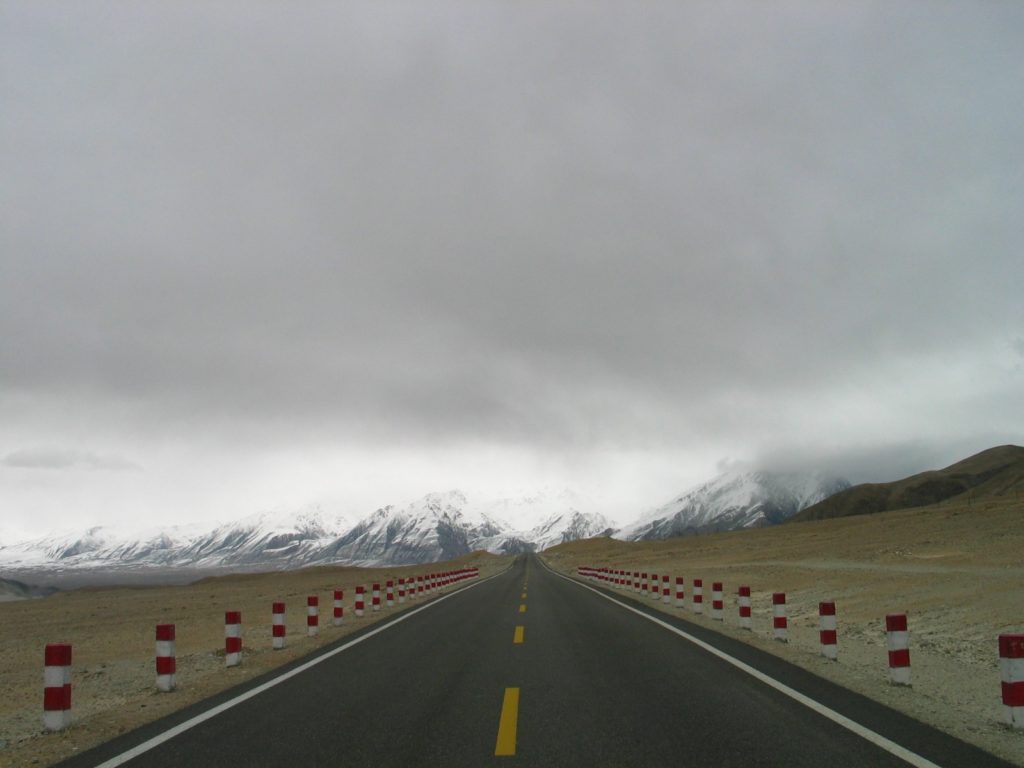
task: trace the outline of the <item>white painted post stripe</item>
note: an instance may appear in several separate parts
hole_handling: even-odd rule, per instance
[[[309,661],[282,674],[223,703],[201,713],[94,767],[96,768],[116,768],[185,732],[250,699],[300,674],[407,619],[422,611],[427,610],[467,590],[483,584],[507,571],[502,571],[480,581],[468,585],[437,600],[400,614],[341,646],[325,652]]]
[[[916,768],[941,768],[939,765],[915,753],[811,698],[707,643],[659,619],[584,584],[578,582],[545,566],[551,573],[582,588],[587,589],[625,609],[679,636],[797,702],[866,740]]]

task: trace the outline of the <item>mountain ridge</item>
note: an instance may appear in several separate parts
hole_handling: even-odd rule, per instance
[[[845,479],[820,473],[756,471],[727,471],[706,482],[692,488],[666,504],[648,513],[616,534],[616,538],[632,541],[661,539],[779,524],[803,509],[850,486]]]
[[[1024,490],[1024,446],[1004,445],[987,449],[938,470],[929,470],[887,483],[865,483],[856,485],[810,506],[791,518],[788,522],[800,522],[866,514],[931,505],[969,494],[974,498],[1003,495],[1008,492]]]
[[[290,515],[278,513],[259,513],[206,529],[196,526],[153,529],[129,536],[99,525],[0,547],[0,566],[21,569],[58,569],[174,567],[207,568],[260,566],[281,569],[340,563],[355,565],[406,565],[452,559],[478,549],[498,554],[520,554],[612,528],[603,516],[576,510],[574,495],[566,492],[550,497],[537,493],[522,500],[534,513],[548,511],[545,520],[533,528],[519,531],[495,515],[496,511],[515,511],[518,501],[509,498],[472,503],[460,490],[430,493],[404,505],[384,505],[351,525],[342,518],[329,519],[317,508]]]

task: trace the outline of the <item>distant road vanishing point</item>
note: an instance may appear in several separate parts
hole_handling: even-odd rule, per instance
[[[551,572],[536,556],[522,556],[507,570],[347,637],[313,655],[60,763],[67,768],[128,766],[135,768],[302,766],[477,768],[481,766],[591,767],[704,766],[942,766],[946,768],[984,768],[1011,764],[747,645]]]

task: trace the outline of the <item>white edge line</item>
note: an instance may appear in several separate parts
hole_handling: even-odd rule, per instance
[[[507,568],[479,581],[466,585],[460,589],[438,597],[426,604],[400,614],[381,626],[375,628],[365,634],[323,654],[264,683],[183,722],[116,756],[96,765],[95,768],[115,768],[145,753],[200,724],[256,696],[379,633],[422,611],[435,606],[447,599],[484,583],[506,572]]]
[[[934,763],[805,695],[707,643],[675,627],[670,624],[622,602],[597,589],[556,571],[541,561],[545,568],[555,575],[585,589],[674,633],[758,680],[879,747],[916,768],[941,768],[938,764]]]

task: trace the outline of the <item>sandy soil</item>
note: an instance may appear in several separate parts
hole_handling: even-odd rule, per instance
[[[469,565],[480,567],[482,577],[506,567],[510,559],[476,553],[442,565],[378,570],[340,567],[218,577],[186,586],[84,589],[40,599],[0,603],[0,766],[48,765],[286,663],[370,624],[425,601],[418,600],[373,614],[370,609],[362,620],[353,616],[354,587],[388,579]],[[73,643],[73,727],[55,735],[42,731],[42,674],[44,645],[56,642]],[[154,688],[154,626],[159,623],[175,623],[177,639],[177,691],[160,694]],[[244,653],[242,666],[229,669],[224,664],[224,612],[239,609],[243,617]],[[288,647],[280,651],[271,650],[271,602],[284,601],[287,605]],[[320,596],[320,633],[315,639],[306,636],[306,596],[315,594]],[[333,589],[345,589],[345,625],[332,627]]]
[[[680,576],[686,580],[687,618],[739,638],[953,734],[1017,764],[1024,765],[1024,733],[1003,726],[997,642],[999,633],[1024,632],[1024,505],[1016,499],[969,506],[943,506],[724,534],[634,544],[605,540],[579,542],[549,550],[543,558],[559,571],[574,572],[577,565],[620,567]],[[906,611],[911,634],[912,689],[889,685],[884,615]],[[818,601],[835,599],[839,629],[839,662],[823,659],[818,643]],[[712,581],[724,582],[725,622],[692,614],[689,597],[693,578],[703,578],[705,610],[710,608]],[[791,639],[786,645],[771,639],[771,592],[786,592]],[[752,587],[753,631],[739,629],[736,592],[740,584]]]

